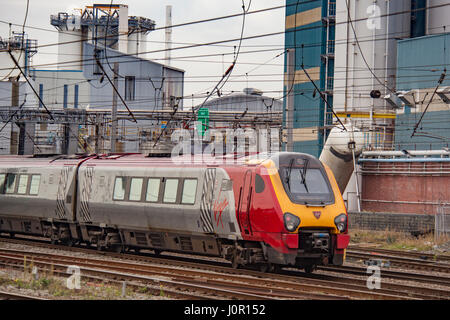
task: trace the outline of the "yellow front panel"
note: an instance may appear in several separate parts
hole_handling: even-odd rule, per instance
[[[339,233],[334,223],[335,217],[342,213],[346,212],[345,206],[340,192],[338,186],[330,169],[325,164],[324,166],[330,182],[335,199],[335,203],[324,207],[309,207],[305,205],[297,204],[292,202],[286,193],[281,180],[277,169],[272,161],[267,161],[264,165],[266,166],[278,200],[283,213],[288,212],[293,214],[299,217],[301,221],[299,228],[309,227],[328,228],[333,228],[332,233]],[[319,220],[314,216],[314,211],[320,211],[321,213]]]

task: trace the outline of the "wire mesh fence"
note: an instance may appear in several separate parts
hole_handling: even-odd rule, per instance
[[[435,241],[437,242],[441,242],[450,239],[450,204],[446,203],[441,205],[437,208],[437,212],[435,218]]]

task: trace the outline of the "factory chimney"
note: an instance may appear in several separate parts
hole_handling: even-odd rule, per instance
[[[171,56],[172,40],[172,6],[167,4],[166,9],[166,28],[165,35],[166,51],[165,56],[167,66],[168,65],[170,65]]]

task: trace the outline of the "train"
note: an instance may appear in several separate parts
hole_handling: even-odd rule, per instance
[[[12,236],[27,235],[43,237],[54,243],[69,245],[80,245],[117,252],[152,250],[157,254],[163,252],[176,252],[225,258],[234,267],[254,267],[267,272],[286,266],[298,267],[312,273],[318,265],[342,265],[345,259],[345,252],[350,240],[348,232],[348,215],[341,193],[330,168],[311,155],[291,152],[278,152],[273,154],[227,155],[218,163],[176,161],[172,158],[126,153],[60,155],[56,156],[0,156],[0,233]]]

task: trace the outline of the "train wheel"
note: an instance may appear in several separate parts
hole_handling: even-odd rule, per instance
[[[116,245],[112,246],[110,251],[118,253],[123,253],[124,251],[124,247],[121,245]]]
[[[74,240],[70,239],[66,240],[62,243],[65,245],[69,247],[73,247],[74,245]]]
[[[309,265],[304,267],[305,273],[308,273],[309,274],[313,272],[316,268],[316,266],[314,265]]]
[[[241,266],[240,265],[238,262],[238,258],[236,254],[234,254],[231,261],[232,267],[233,269],[237,269]]]
[[[264,263],[266,264],[261,264],[259,269],[260,269],[261,272],[266,273],[270,273],[275,271],[275,266],[273,264],[269,263]]]

